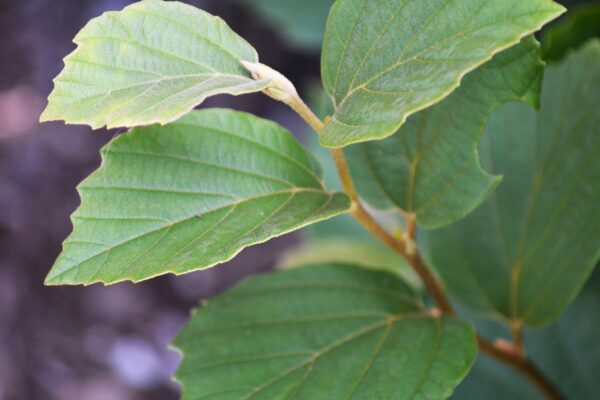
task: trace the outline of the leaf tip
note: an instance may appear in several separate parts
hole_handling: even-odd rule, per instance
[[[47,106],[42,112],[39,117],[39,123],[43,123],[47,122],[56,121],[57,119],[52,114],[49,103]]]
[[[53,275],[53,271],[50,271],[50,272],[46,277],[44,281],[44,286],[49,286],[47,287],[54,286],[58,286],[63,285],[63,283],[54,273]]]

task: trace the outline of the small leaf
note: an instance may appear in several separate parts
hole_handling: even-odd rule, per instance
[[[344,212],[351,205],[346,195],[326,192],[321,180],[322,171],[316,160],[285,130],[278,125],[247,114],[226,110],[209,109],[193,112],[176,122],[163,127],[157,125],[137,129],[112,141],[102,151],[103,165],[79,186],[82,199],[81,207],[73,214],[74,231],[64,243],[64,249],[47,278],[47,284],[113,283],[124,280],[139,281],[169,272],[179,274],[208,267],[228,260],[244,248],[309,224]]]
[[[451,291],[467,305],[481,311],[498,314],[533,327],[542,326],[556,319],[575,297],[591,272],[600,255],[600,165],[598,159],[600,145],[600,40],[594,40],[560,64],[547,67],[543,85],[541,109],[538,113],[524,105],[505,106],[493,116],[481,148],[483,164],[495,172],[505,174],[504,181],[487,201],[466,219],[452,226],[429,234],[432,258]]]
[[[409,115],[437,103],[452,92],[465,74],[491,59],[494,54],[513,45],[562,13],[565,8],[549,0],[505,0],[501,1],[479,0],[338,0],[332,8],[328,21],[322,59],[323,84],[335,103],[336,111],[321,136],[321,143],[328,147],[339,147],[358,142],[384,138],[396,132]]]
[[[255,49],[230,29],[222,20],[196,8],[174,1],[146,0],[134,4],[119,12],[108,12],[90,21],[74,39],[78,49],[65,58],[65,68],[55,80],[55,87],[49,98],[49,103],[40,121],[64,120],[68,123],[87,124],[94,128],[148,125],[155,123],[163,124],[176,120],[212,95],[223,93],[236,95],[263,90],[267,82],[253,80],[240,61],[259,62]]]
[[[528,37],[518,45],[497,55],[490,61],[466,77],[461,86],[450,96],[434,106],[410,117],[405,125],[394,135],[382,141],[375,141],[349,146],[346,151],[360,194],[373,206],[384,209],[397,208],[415,214],[420,225],[430,228],[448,225],[462,218],[482,203],[499,182],[500,177],[490,175],[480,167],[477,146],[490,115],[500,104],[512,101],[527,101],[536,106],[539,102],[539,92],[543,69],[539,45],[533,37]]]
[[[312,400],[381,399],[446,399],[468,371],[477,353],[474,331],[470,325],[450,317],[433,317],[424,311],[417,296],[399,279],[386,273],[368,271],[345,265],[318,265],[252,278],[208,303],[206,307],[198,311],[176,339],[174,344],[183,354],[183,362],[175,377],[183,386],[183,400],[210,398],[261,400],[292,398]]]

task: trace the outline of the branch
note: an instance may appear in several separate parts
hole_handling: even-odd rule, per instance
[[[543,374],[530,360],[523,356],[516,347],[513,351],[491,343],[485,339],[478,335],[477,339],[479,348],[482,352],[499,361],[515,369],[527,377],[533,383],[551,400],[567,400],[555,386],[551,381],[546,378]]]
[[[353,203],[353,207],[351,211],[352,216],[356,219],[370,232],[376,237],[387,245],[409,263],[422,280],[425,286],[436,302],[441,311],[446,314],[453,314],[453,309],[450,303],[446,297],[440,284],[426,265],[418,251],[411,247],[408,241],[403,239],[399,239],[393,236],[388,232],[365,210],[359,198],[350,173],[345,156],[341,149],[332,149],[331,152],[335,162],[344,190],[351,198]]]
[[[331,151],[344,190],[352,201],[351,215],[377,238],[406,260],[420,277],[424,285],[435,301],[443,314],[452,315],[454,311],[441,285],[424,261],[415,246],[416,232],[414,214],[407,214],[406,219],[406,233],[401,239],[392,235],[377,222],[362,205],[352,178],[343,150],[336,148]],[[531,381],[551,400],[565,400],[556,387],[524,356],[522,350],[521,331],[519,327],[515,337],[517,345],[501,346],[490,343],[478,335],[477,340],[480,351],[513,368],[524,375]],[[286,103],[304,119],[313,129],[317,134],[321,134],[325,125],[300,98],[297,94],[292,100]]]

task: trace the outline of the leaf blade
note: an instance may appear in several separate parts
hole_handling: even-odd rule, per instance
[[[505,180],[487,202],[459,224],[429,233],[433,259],[452,291],[463,300],[469,295],[469,304],[482,312],[497,313],[532,327],[542,326],[556,319],[577,294],[592,270],[600,254],[598,247],[600,232],[592,221],[597,221],[599,213],[599,165],[594,161],[600,145],[596,137],[600,127],[597,110],[600,100],[593,88],[600,84],[600,42],[594,40],[561,63],[547,67],[542,94],[542,106],[539,112],[518,105],[503,108],[494,116],[482,146],[482,153],[493,170],[505,172]],[[470,280],[458,278],[469,270]]]
[[[196,8],[182,3],[157,0],[147,0],[132,5],[119,12],[108,12],[90,21],[75,37],[76,50],[65,58],[65,67],[55,80],[55,87],[49,97],[49,104],[40,117],[40,121],[64,120],[68,123],[87,124],[93,128],[149,125],[155,123],[163,124],[176,120],[210,96],[223,93],[235,95],[259,91],[265,87],[267,83],[254,81],[240,64],[241,60],[259,62],[256,52],[247,42],[232,31],[222,20]]]
[[[326,192],[321,179],[322,171],[315,159],[285,130],[277,125],[248,114],[225,110],[210,109],[193,112],[173,124],[134,129],[131,133],[115,139],[104,148],[102,166],[79,186],[82,203],[73,215],[74,232],[65,242],[63,252],[48,276],[46,284],[109,283],[125,280],[139,281],[169,272],[179,274],[208,267],[228,260],[244,248],[341,213],[349,208],[349,200],[344,194]]]
[[[533,37],[528,37],[518,45],[497,55],[489,62],[472,73],[463,80],[461,87],[441,102],[410,117],[405,125],[394,135],[383,140],[357,144],[347,148],[346,153],[361,196],[374,206],[382,209],[397,208],[415,215],[419,224],[427,228],[435,228],[450,224],[462,218],[483,202],[500,181],[501,177],[491,175],[480,166],[477,146],[489,117],[500,104],[519,100],[536,106],[539,102],[540,83],[543,73],[543,64],[540,58],[540,46]]]
[[[322,71],[324,86],[336,104],[336,111],[321,137],[321,144],[327,147],[342,147],[353,143],[384,138],[394,133],[410,115],[434,104],[450,94],[459,84],[464,75],[491,59],[495,54],[516,44],[523,38],[564,12],[564,8],[551,1],[517,2],[495,2],[491,5],[484,1],[438,1],[425,3],[416,1],[370,2],[362,0],[338,0],[333,7],[328,21],[322,59]]]
[[[475,356],[476,350],[474,333],[469,325],[450,318],[435,318],[423,313],[417,297],[402,281],[385,273],[366,271],[346,265],[317,265],[250,279],[231,291],[218,297],[197,313],[175,340],[175,346],[183,352],[185,358],[175,378],[183,385],[183,399],[220,394],[224,382],[236,393],[229,393],[231,399],[276,398],[292,395],[299,399],[389,398],[400,395],[405,398],[446,398],[467,371]]]

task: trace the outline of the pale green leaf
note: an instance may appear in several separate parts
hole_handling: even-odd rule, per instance
[[[429,235],[432,259],[452,292],[467,305],[481,311],[495,313],[531,326],[544,325],[556,319],[577,294],[591,272],[600,254],[600,89],[600,41],[594,40],[560,64],[547,67],[543,86],[541,109],[538,113],[524,105],[505,106],[492,117],[488,131],[482,142],[482,163],[494,172],[504,174],[504,181],[487,201],[466,219],[448,228],[433,232]]]
[[[344,236],[336,236],[314,240],[309,239],[299,246],[283,253],[277,264],[278,269],[289,269],[301,267],[311,264],[322,264],[326,263],[349,264],[361,267],[370,270],[385,271],[397,275],[416,288],[421,288],[422,284],[418,277],[404,259],[384,245],[379,243],[352,237],[352,232]]]
[[[80,208],[72,215],[74,231],[65,242],[63,251],[47,278],[47,284],[113,283],[124,280],[139,281],[169,272],[179,274],[208,267],[230,259],[243,248],[343,212],[349,208],[350,202],[346,195],[326,192],[321,180],[322,171],[314,158],[285,130],[278,125],[251,115],[227,110],[209,109],[193,112],[170,125],[139,128],[114,140],[103,148],[103,165],[79,186],[82,202]]]
[[[55,80],[55,87],[49,98],[48,106],[41,117],[41,121],[63,120],[68,123],[87,124],[94,128],[148,125],[154,123],[166,124],[190,111],[207,97],[222,93],[237,95],[262,90],[267,83],[253,80],[240,61],[259,62],[255,49],[230,29],[222,20],[196,8],[175,1],[145,0],[130,6],[119,12],[108,12],[90,21],[74,39],[78,49],[65,58],[65,68]]]
[[[500,104],[513,101],[526,101],[536,105],[539,101],[539,91],[543,70],[539,46],[533,37],[528,37],[518,45],[495,56],[492,60],[467,76],[456,91],[439,103],[410,117],[396,134],[384,140],[357,144],[347,148],[346,153],[361,196],[374,206],[382,209],[397,208],[415,214],[419,224],[428,228],[446,225],[462,218],[483,202],[500,181],[500,177],[490,175],[480,167],[477,147],[489,117]]]
[[[450,317],[432,317],[424,311],[417,296],[398,278],[386,273],[368,271],[345,265],[320,265],[296,269],[251,279],[211,301],[196,313],[174,342],[183,355],[183,362],[175,377],[183,386],[183,400],[202,399],[263,400],[292,398],[298,400],[394,399],[437,400],[449,397],[454,388],[467,373],[477,353],[474,331],[469,324]]]
[[[464,75],[492,58],[495,53],[512,46],[563,12],[564,8],[550,0],[429,0],[338,0],[333,6],[328,20],[322,59],[323,84],[335,103],[336,111],[326,127],[321,139],[322,144],[329,147],[339,147],[362,141],[385,138],[398,130],[408,116],[441,100],[455,89]]]

